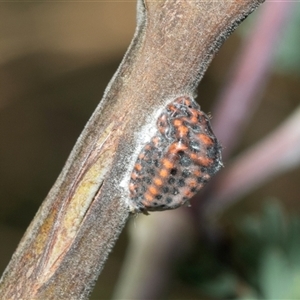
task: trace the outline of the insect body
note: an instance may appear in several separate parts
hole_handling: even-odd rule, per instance
[[[142,212],[172,209],[176,208],[184,204],[203,187],[213,174],[217,172],[221,166],[221,148],[210,127],[209,117],[202,112],[198,104],[191,98],[187,96],[183,96],[176,99],[165,108],[157,122],[157,133],[145,146],[140,153],[132,171],[129,188],[130,192],[130,196],[136,206],[138,211]]]

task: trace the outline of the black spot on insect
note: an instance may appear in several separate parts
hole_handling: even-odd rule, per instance
[[[146,171],[147,173],[153,176],[155,175],[155,170],[151,168],[148,168]]]
[[[146,177],[142,179],[144,180],[144,182],[150,185],[152,182],[151,178],[147,177]]]
[[[147,189],[146,186],[141,186],[140,188],[141,192],[145,193]]]
[[[145,161],[147,162],[146,163],[150,165],[154,162],[150,159],[149,159]]]
[[[189,170],[185,169],[183,170],[181,175],[183,176],[181,177],[188,178],[191,174],[191,172]]]
[[[179,190],[176,188],[174,188],[172,194],[175,195],[179,194]]]
[[[183,179],[179,179],[178,182],[178,186],[181,187],[185,186],[185,181]]]
[[[163,188],[163,193],[168,193],[169,191],[169,187],[165,186]]]
[[[194,126],[191,126],[192,131],[196,133],[200,133],[201,131],[201,127],[197,125],[192,125]]]
[[[168,183],[172,185],[173,184],[175,183],[175,178],[171,177],[170,179],[169,177]]]
[[[184,151],[180,150],[179,149],[178,154],[179,156],[183,156],[184,155]]]
[[[130,182],[136,183],[140,181],[140,178],[134,178],[132,175],[130,180],[132,181]]]
[[[208,181],[208,179],[207,178],[199,177],[197,179],[198,184],[199,183],[207,183]]]
[[[197,180],[198,183],[203,183],[203,177],[198,177]]]
[[[186,167],[190,166],[192,162],[190,158],[186,156],[182,156],[180,159],[179,163],[184,167]]]
[[[200,152],[201,148],[200,144],[196,141],[191,141],[189,144],[190,147],[192,151],[196,152]]]
[[[174,176],[175,176],[177,172],[177,168],[173,168],[172,170],[171,168],[170,174]]]
[[[167,196],[166,201],[169,205],[172,201],[172,198],[168,197]]]

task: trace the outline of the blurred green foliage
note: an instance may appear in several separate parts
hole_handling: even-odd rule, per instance
[[[277,50],[275,63],[274,66],[276,71],[281,73],[288,74],[294,73],[300,75],[300,57],[299,53],[300,37],[299,31],[300,25],[300,7],[299,3],[295,3],[286,29],[284,30],[280,44]]]
[[[252,215],[245,216],[242,220],[235,222],[230,234],[225,234],[201,243],[196,254],[190,258],[190,263],[185,263],[181,270],[181,274],[183,278],[196,286],[200,293],[214,299],[300,299],[300,216],[288,216],[278,201],[272,200],[265,203],[260,216]]]
[[[285,75],[300,75],[300,57],[299,53],[300,37],[299,31],[300,25],[300,5],[295,2],[288,19],[286,26],[284,26],[278,34],[280,36],[278,45],[274,47],[275,55],[275,59],[273,65],[273,69],[278,73]],[[237,31],[242,37],[247,38],[248,34],[252,31],[255,24],[256,20],[259,16],[260,10],[256,11],[258,12],[251,15],[247,18],[247,21],[242,23],[239,27]]]

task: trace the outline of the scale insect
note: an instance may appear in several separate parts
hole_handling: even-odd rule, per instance
[[[157,128],[157,132],[141,151],[137,159],[132,172],[129,184],[130,197],[135,207],[135,211],[147,214],[148,211],[159,211],[173,209],[183,205],[199,191],[222,166],[221,157],[221,147],[218,141],[214,135],[210,125],[209,117],[200,110],[200,106],[189,96],[182,96],[177,98],[165,107],[156,124]]]

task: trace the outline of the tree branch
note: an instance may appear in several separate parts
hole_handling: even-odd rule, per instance
[[[228,82],[224,87],[214,104],[214,108],[212,112],[214,117],[212,121],[214,131],[220,140],[224,148],[223,153],[223,158],[227,159],[239,141],[244,132],[244,128],[248,125],[261,100],[260,94],[269,80],[273,59],[274,61],[275,51],[280,40],[281,35],[289,21],[290,14],[293,8],[294,2],[270,2],[265,4],[260,13],[259,19],[253,28],[242,48],[235,62],[235,66],[229,75]]]
[[[106,259],[126,221],[134,208],[134,204],[129,200],[128,184],[131,171],[139,150],[151,137],[148,129],[155,126],[158,113],[175,97],[182,95],[193,95],[194,91],[213,56],[226,38],[243,19],[257,7],[263,0],[225,1],[181,1],[167,0],[138,2],[138,24],[134,38],[119,68],[106,90],[103,98],[78,140],[63,170],[25,234],[3,276],[0,287],[2,299],[86,299],[103,266]]]

